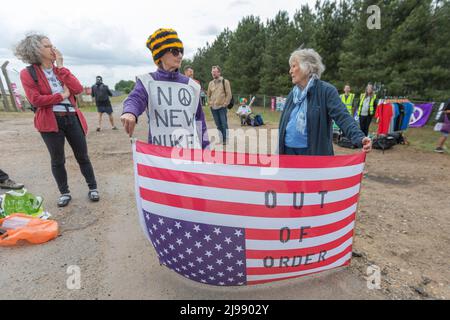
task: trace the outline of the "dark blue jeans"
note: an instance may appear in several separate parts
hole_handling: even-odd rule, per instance
[[[218,129],[222,136],[222,141],[225,142],[227,141],[227,132],[228,128],[227,119],[227,110],[226,106],[216,110],[211,108],[212,114],[216,125]]]
[[[87,145],[84,133],[80,123],[76,115],[72,115],[68,116],[56,116],[59,132],[41,132],[41,135],[47,147],[51,157],[51,162],[52,172],[61,194],[70,193],[67,180],[67,173],[65,167],[65,157],[64,146],[66,138],[71,147],[85,179],[90,190],[97,188],[97,185],[93,168],[88,155]]]
[[[307,155],[308,148],[291,148],[286,146],[285,149],[285,154],[288,155]]]

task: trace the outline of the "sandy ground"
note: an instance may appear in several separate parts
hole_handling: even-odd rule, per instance
[[[33,127],[32,114],[0,114],[0,167],[9,173],[13,179],[24,182],[29,191],[44,197],[45,207],[60,224],[60,237],[43,245],[8,248],[0,248],[0,299],[267,299],[450,299],[449,270],[450,247],[449,226],[450,202],[447,195],[450,183],[450,156],[426,153],[401,145],[385,152],[374,151],[367,159],[368,174],[364,179],[357,221],[353,260],[350,267],[309,277],[244,288],[219,288],[202,285],[183,278],[159,264],[154,250],[145,237],[139,225],[135,203],[131,145],[123,131],[112,131],[104,120],[102,132],[91,131],[88,136],[90,156],[94,166],[102,198],[99,203],[90,203],[87,197],[87,188],[71,150],[67,147],[67,167],[73,199],[68,208],[56,208],[57,188],[51,173],[49,155],[40,136]],[[367,266],[376,265],[381,269],[381,290],[368,290],[366,278]],[[67,290],[68,266],[79,265],[81,272],[81,290]],[[145,141],[147,132],[145,121],[141,121],[136,136]],[[90,128],[96,128],[96,113],[86,113]],[[347,153],[356,151],[336,147],[337,153]],[[239,127],[237,119],[231,117],[231,127]],[[115,106],[116,122],[120,113],[120,106]]]

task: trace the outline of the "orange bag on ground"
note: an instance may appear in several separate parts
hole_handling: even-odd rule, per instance
[[[13,214],[0,220],[0,229],[6,230],[6,233],[0,235],[0,246],[12,246],[26,244],[39,244],[47,242],[57,237],[58,235],[58,225],[56,221],[48,220],[44,220],[24,214]]]

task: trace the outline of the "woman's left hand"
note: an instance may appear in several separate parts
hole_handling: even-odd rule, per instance
[[[62,54],[59,50],[55,48],[54,50],[56,55],[56,64],[58,68],[63,67],[63,58]]]
[[[368,153],[371,151],[372,147],[372,140],[370,138],[366,137],[364,138],[363,138],[362,142],[363,148],[363,152]]]

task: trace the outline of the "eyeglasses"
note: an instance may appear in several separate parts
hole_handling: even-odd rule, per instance
[[[171,52],[173,56],[177,57],[181,53],[182,56],[184,53],[184,49],[180,48],[171,48],[170,47],[169,52]]]

